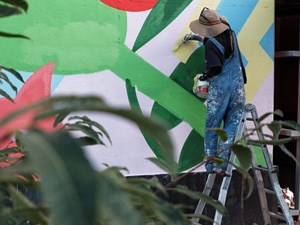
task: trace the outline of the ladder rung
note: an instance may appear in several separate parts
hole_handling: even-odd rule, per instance
[[[264,147],[264,144],[254,143],[249,144],[247,143],[248,146],[254,146],[262,148]]]
[[[276,213],[272,212],[269,212],[270,216],[274,217],[278,219],[283,220],[285,221],[285,217],[281,214]]]
[[[249,117],[247,117],[246,120],[249,121],[254,121],[254,119]]]
[[[276,170],[274,169],[270,169],[266,167],[260,166],[256,166],[255,169],[258,170],[267,172],[271,174],[274,173],[276,173]]]
[[[300,210],[296,209],[291,209],[289,210],[291,215],[294,216],[299,216],[300,214]]]
[[[276,192],[272,190],[268,189],[264,188],[266,189],[264,189],[266,193],[271,194],[276,194]]]
[[[269,172],[269,169],[267,167],[257,166],[254,168],[257,170]]]

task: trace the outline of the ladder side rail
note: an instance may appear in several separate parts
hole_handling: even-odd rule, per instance
[[[264,141],[265,139],[264,134],[263,136],[262,128],[261,128],[259,123],[258,122],[258,115],[255,107],[255,105],[251,111],[251,113],[253,120],[254,125],[256,129],[257,134],[259,139],[260,140]],[[271,172],[275,171],[273,164],[270,158],[268,149],[266,145],[264,143],[261,147],[263,151],[263,153],[266,163],[267,167],[273,171]]]
[[[269,210],[268,206],[267,197],[265,191],[264,181],[262,176],[261,171],[260,171],[256,169],[258,166],[255,154],[252,146],[247,146],[250,148],[252,155],[252,169],[253,173],[257,188],[259,198],[261,207],[264,224],[272,224]]]
[[[292,216],[291,215],[289,208],[284,198],[282,190],[280,185],[276,174],[274,173],[273,172],[270,176],[271,182],[273,185],[274,191],[276,192],[276,196],[281,209],[284,216],[288,225],[294,225],[294,221]]]
[[[234,153],[232,152],[230,156],[230,160],[228,161],[232,162],[228,164],[227,171],[228,173],[230,170],[229,176],[226,176],[223,178],[220,190],[218,200],[225,206],[226,199],[232,176],[233,164],[232,164],[234,161],[236,157]],[[214,225],[221,225],[223,215],[218,211],[216,210],[215,216],[214,219]]]
[[[214,174],[209,174],[206,182],[205,187],[203,191],[203,195],[204,194],[208,196],[209,196],[211,191],[213,187],[213,186],[216,176],[215,172]],[[195,211],[194,214],[202,214],[204,208],[206,204],[206,202],[201,199],[200,199],[198,203]],[[200,219],[195,217],[191,219],[193,222],[198,223]]]
[[[249,137],[246,134],[245,138],[246,146],[250,148],[252,155],[252,169],[257,188],[259,200],[260,200],[260,205],[261,207],[264,224],[271,224],[271,219],[269,210],[268,206],[267,197],[265,191],[265,189],[263,177],[261,171],[257,170],[258,165],[255,153],[252,146],[248,144]],[[257,129],[261,126],[258,122],[258,116],[254,105],[250,104],[247,104],[246,107],[247,111],[250,115],[255,128]],[[257,134],[259,138],[260,139],[264,138],[262,133],[258,133],[258,131],[257,130]],[[245,126],[245,128],[245,133],[247,130]]]
[[[287,224],[289,225],[293,225],[294,223],[288,207],[286,202],[285,202],[281,187],[279,183],[277,175],[270,157],[269,152],[267,147],[264,143],[261,147],[263,151],[263,153],[267,166],[269,170],[268,174],[272,185],[274,190],[276,194],[277,199],[282,211]],[[259,139],[261,140],[265,140],[262,130],[259,123],[256,121],[258,121],[258,117],[256,108],[253,104],[253,107],[251,111],[251,116],[252,114],[254,124],[257,129],[257,134]]]
[[[225,206],[227,195],[231,180],[232,176],[233,164],[236,158],[236,155],[232,152],[231,152],[229,160],[229,163],[227,167],[226,174],[230,175],[225,177],[224,177],[222,181],[222,183],[220,189],[218,200]],[[243,136],[245,129],[245,124],[246,120],[247,112],[248,111],[244,110],[243,111],[238,128],[237,129],[234,141],[234,143],[239,142],[243,137]],[[223,217],[222,214],[217,211],[216,211],[214,219],[214,225],[220,225]]]

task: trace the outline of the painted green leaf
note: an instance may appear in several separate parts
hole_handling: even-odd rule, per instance
[[[189,58],[187,62],[185,63],[179,63],[177,67],[175,69],[170,76],[170,78],[180,85],[189,92],[194,95],[192,91],[193,81],[194,83],[193,78],[194,78],[196,74],[201,73],[205,70],[205,50],[204,46],[203,46],[196,49]],[[203,101],[204,100],[197,98],[201,101]]]
[[[0,31],[0,36],[10,38],[20,38],[29,39],[29,38],[23,35],[17,34],[15,34],[3,32]]]
[[[24,10],[25,11],[29,10],[28,9],[28,3],[24,0],[1,0],[1,1],[11,5],[17,8],[20,8]]]
[[[5,66],[0,66],[0,69],[6,70],[7,71],[16,78],[23,83],[25,82],[21,74],[17,71],[11,68],[3,67]]]
[[[156,101],[153,105],[151,115],[153,117],[158,117],[166,123],[168,128],[171,129],[175,127],[183,121],[181,120],[173,114],[171,113],[159,104]]]
[[[143,115],[137,96],[135,87],[132,86],[129,80],[126,80],[126,85],[127,95],[129,100],[130,106],[133,110],[135,110],[142,115]],[[156,144],[155,140],[152,139],[144,130],[140,128],[142,134],[149,147],[151,148],[153,152],[159,159],[163,159],[163,155],[160,150],[159,146]]]
[[[160,0],[151,11],[146,20],[137,38],[133,47],[133,51],[135,52],[136,51],[144,45],[150,40],[154,37],[160,32],[174,20],[192,1],[193,0],[184,0],[178,1],[175,5],[173,0]]]
[[[171,73],[170,78],[173,80],[183,88],[190,92],[193,97],[199,101],[205,101],[196,97],[192,92],[193,79],[196,74],[204,71],[205,66],[204,59],[204,55],[205,51],[204,47],[200,47],[193,52],[186,63],[179,63],[175,70]],[[180,155],[179,165],[180,171],[190,168],[203,160],[203,139],[196,131],[192,131],[187,140],[186,139],[186,143],[181,151],[181,157]],[[183,121],[157,102],[155,102],[152,109],[151,113],[151,117],[157,117],[164,121],[168,128],[171,129],[175,127]],[[130,81],[127,81],[126,86],[128,99],[130,104],[132,108],[137,110],[142,113],[138,100],[135,87],[131,86]],[[161,159],[161,154],[158,147],[154,143],[147,135],[143,134],[146,141],[149,146],[157,157]],[[195,115],[199,114],[199,120],[205,120],[205,116],[196,110],[195,111]],[[194,157],[190,158],[190,154],[196,155]],[[193,107],[191,104],[190,108],[192,111]],[[189,145],[193,145],[193,148],[190,148]]]
[[[192,130],[187,138],[181,151],[178,164],[179,166],[179,171],[184,171],[198,164],[203,161],[205,157],[204,150],[204,138],[194,130]]]
[[[186,63],[179,63],[177,67],[175,69],[169,77],[182,87],[188,91],[196,98],[200,101],[204,102],[204,99],[197,98],[193,93],[192,90],[193,83],[193,79],[195,75],[204,71],[205,66],[204,61],[204,47],[203,47],[196,49],[192,55],[191,55]],[[170,129],[171,129],[178,125],[183,120],[181,120],[173,114],[156,102],[155,102],[152,109],[152,115],[160,118],[165,121],[169,128]]]
[[[21,12],[18,8],[5,5],[0,5],[0,18],[2,17],[6,17],[18,14],[22,13]]]
[[[13,97],[12,99],[11,97],[8,93],[7,95],[7,92],[3,91],[5,90],[0,89],[0,96],[2,96],[13,103],[14,103]]]

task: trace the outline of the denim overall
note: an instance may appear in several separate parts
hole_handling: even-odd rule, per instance
[[[228,160],[230,155],[229,147],[234,141],[236,129],[239,124],[245,103],[245,96],[243,75],[239,59],[239,52],[235,35],[233,33],[234,52],[232,56],[225,59],[221,73],[215,76],[209,78],[209,88],[207,101],[207,105],[206,128],[220,128],[222,122],[223,120],[223,128],[226,132],[228,137],[227,141],[222,142],[214,132],[206,129],[205,134],[205,140],[204,144],[205,154],[208,156],[212,156],[216,155],[218,151],[222,150],[218,156],[224,159]],[[217,167],[213,161],[209,161],[205,165],[207,172],[212,172],[213,168]],[[224,55],[224,48],[215,38],[210,38],[210,39]],[[219,167],[224,171],[227,167],[227,163],[223,162]]]

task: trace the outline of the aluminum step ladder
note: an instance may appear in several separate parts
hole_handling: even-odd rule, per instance
[[[246,104],[242,114],[241,120],[236,133],[235,141],[238,141],[244,139],[247,146],[251,149],[252,153],[252,168],[258,192],[264,223],[266,225],[272,225],[271,218],[273,217],[279,220],[284,224],[290,225],[294,225],[294,222],[284,198],[282,190],[279,184],[278,178],[274,167],[270,158],[269,152],[266,145],[259,145],[263,153],[265,161],[266,167],[258,166],[256,158],[253,152],[253,146],[247,143],[247,136],[246,121],[252,121],[255,128],[255,131],[259,140],[264,140],[264,136],[261,129],[258,120],[258,116],[256,108],[253,104]],[[230,176],[225,176],[222,181],[220,188],[218,200],[224,205],[225,205],[227,194],[231,180],[233,167],[232,163],[234,162],[236,157],[232,151],[226,172]],[[267,200],[267,194],[271,194],[275,195],[278,203],[278,207],[280,211],[276,213],[269,211]],[[214,172],[213,174],[209,174],[203,192],[204,194],[209,195],[213,187],[216,176]],[[261,171],[266,171],[270,180],[272,191],[265,188],[263,177]],[[195,214],[202,214],[206,204],[203,200],[200,200],[195,210]],[[222,219],[222,214],[216,211],[214,219],[214,225],[221,225]],[[199,218],[191,218],[191,224],[195,225],[199,224]]]

